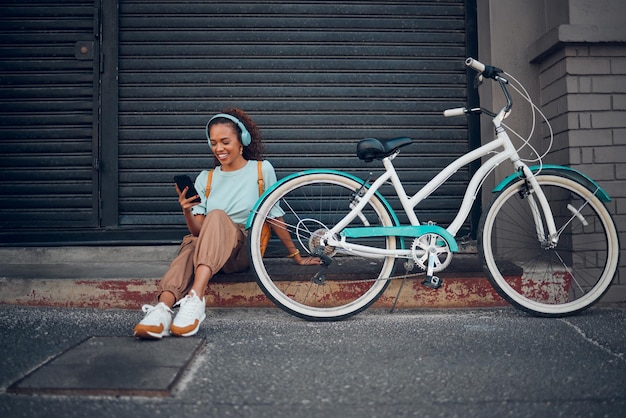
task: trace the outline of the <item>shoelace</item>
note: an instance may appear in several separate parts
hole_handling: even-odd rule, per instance
[[[142,306],[142,311],[146,314],[150,312],[151,312],[156,309],[156,306],[153,306],[151,305],[146,304]]]
[[[187,295],[183,298],[174,304],[173,307],[177,307],[178,306],[182,307],[183,306],[192,300],[194,297],[199,300],[199,299],[196,292],[193,289],[190,294]]]
[[[142,306],[142,311],[146,314],[147,314],[159,308],[159,304],[155,305],[157,306],[148,305],[150,304],[146,304]],[[168,311],[169,311],[169,309],[165,309]],[[162,308],[159,309],[163,309],[163,306]]]
[[[181,308],[178,313],[177,317],[181,317],[188,319],[194,319],[196,316],[196,312],[198,309],[198,305],[203,304],[202,300],[194,292],[193,296],[189,294],[179,301],[173,306],[179,305]],[[181,309],[189,304],[189,309]]]

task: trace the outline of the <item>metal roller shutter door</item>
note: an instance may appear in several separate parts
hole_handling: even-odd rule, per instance
[[[466,53],[465,14],[464,1],[356,2],[157,2],[120,1],[119,96],[119,225],[127,227],[166,227],[184,225],[171,180],[174,174],[187,173],[193,176],[213,163],[204,135],[204,125],[210,115],[227,106],[239,106],[248,112],[262,128],[268,154],[280,177],[302,169],[325,167],[345,170],[362,177],[381,168],[380,164],[360,162],[355,155],[356,141],[365,137],[411,136],[415,141],[394,161],[409,193],[413,193],[452,159],[468,150],[468,132],[464,121],[448,121],[441,116],[441,110],[466,103],[466,74],[462,63]],[[468,180],[468,171],[458,172],[448,184],[437,191],[434,199],[418,207],[420,219],[448,223],[458,208]]]
[[[94,120],[94,112],[96,101],[97,66],[98,54],[94,50],[94,29],[97,15],[93,0],[76,1],[3,1],[0,5],[0,229],[18,231],[97,226],[98,211],[97,173],[93,168],[97,138]]]

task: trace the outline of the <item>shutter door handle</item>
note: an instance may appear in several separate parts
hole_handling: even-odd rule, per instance
[[[74,52],[75,58],[79,60],[93,60],[94,41],[78,41],[75,43]]]

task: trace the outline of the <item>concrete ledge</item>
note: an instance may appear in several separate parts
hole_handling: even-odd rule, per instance
[[[85,264],[100,263],[112,266],[120,263],[131,262],[146,264],[152,263],[169,264],[176,254],[178,249],[178,245],[154,245],[152,246],[83,246],[61,247],[0,247],[0,265],[21,264],[37,265],[46,264]]]
[[[18,248],[0,248],[0,304],[23,305],[28,306],[137,309],[146,303],[155,304],[157,284],[177,252],[178,245],[162,246],[142,246]],[[443,286],[435,291],[422,285],[423,275],[407,279],[399,295],[396,308],[465,308],[507,306],[507,304],[492,287],[483,272],[479,258],[474,252],[455,254],[450,266],[438,275],[443,279]],[[206,292],[207,306],[212,307],[274,307],[273,303],[266,297],[256,283],[254,273],[249,271],[230,275],[218,274],[212,279]],[[623,306],[626,299],[626,286],[614,284],[610,292],[602,299],[601,304]],[[402,280],[393,280],[386,291],[373,307],[388,308],[393,306]],[[286,263],[286,270],[299,268]],[[402,267],[397,267],[397,274],[402,274]]]
[[[613,26],[583,25],[575,25],[563,24],[555,27],[546,33],[528,47],[528,52],[529,62],[536,63],[540,61],[547,55],[556,49],[564,45],[583,44],[618,43],[622,43],[626,42],[626,32],[623,27]]]
[[[18,279],[0,278],[0,303],[29,306],[138,309],[143,303],[153,303],[157,288],[158,279],[32,279],[24,278]],[[476,277],[444,277],[443,287],[435,290],[422,286],[421,278],[407,279],[398,299],[397,308],[460,308],[502,306],[506,304],[493,289],[486,278]],[[273,303],[266,297],[255,282],[220,282],[216,280],[210,283],[206,298],[208,307],[274,307]],[[392,307],[402,280],[393,280],[386,291],[373,306],[383,308]]]
[[[110,308],[135,309],[146,303],[154,304],[158,282],[176,254],[178,246],[163,246],[59,247],[36,248],[22,247],[0,248],[0,303],[34,306]],[[441,289],[433,290],[422,285],[423,276],[407,279],[398,299],[397,308],[457,308],[501,306],[506,304],[493,289],[484,275],[476,254],[456,254],[451,264],[440,276],[444,281]],[[206,293],[207,305],[211,307],[273,307],[273,303],[266,297],[256,283],[254,273],[249,271],[230,275],[218,274],[211,281]],[[376,303],[375,307],[392,307],[402,280],[393,280],[387,290]]]

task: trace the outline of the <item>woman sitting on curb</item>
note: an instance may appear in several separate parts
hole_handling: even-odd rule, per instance
[[[267,161],[262,160],[263,146],[259,129],[246,113],[239,109],[233,108],[211,117],[205,131],[217,165],[210,177],[210,193],[208,199],[205,195],[210,171],[202,171],[195,180],[196,195],[186,199],[187,189],[176,189],[190,235],[185,236],[176,257],[159,283],[157,306],[143,305],[145,316],[134,328],[134,335],[140,338],[158,339],[171,334],[178,336],[190,336],[196,334],[205,316],[206,305],[204,295],[209,281],[216,272],[233,273],[249,269],[249,261],[244,224],[259,196],[259,173],[257,161],[262,161],[262,174],[266,189],[277,181],[273,166]],[[288,231],[272,223],[272,230],[286,247],[288,256],[301,265],[320,263],[319,259],[301,256],[293,242]],[[282,223],[282,210],[276,206],[270,214],[278,223]],[[180,306],[179,312],[172,322],[172,307]]]

